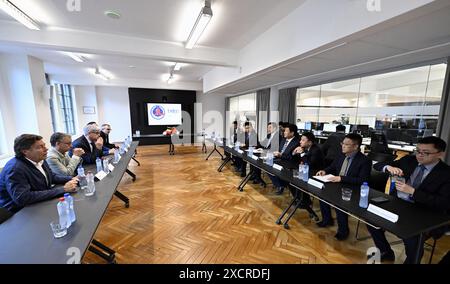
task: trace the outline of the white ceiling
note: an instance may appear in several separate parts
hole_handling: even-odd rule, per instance
[[[369,73],[380,70],[442,58],[450,56],[450,1],[441,1],[440,5],[445,2],[447,6],[435,9],[418,17],[410,19],[408,13],[382,23],[385,28],[369,29],[328,44],[318,49],[308,52],[314,55],[309,57],[307,53],[281,63],[210,91],[209,94],[237,94],[251,92],[265,87],[276,86],[280,88],[309,85],[352,76]]]

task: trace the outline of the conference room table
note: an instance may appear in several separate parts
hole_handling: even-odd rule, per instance
[[[388,148],[394,152],[399,151],[401,151],[411,153],[415,151],[416,146],[406,143],[399,141],[395,142],[397,143],[388,143]],[[369,146],[370,146],[371,142],[371,138],[366,138],[363,138],[362,145]],[[319,140],[327,140],[328,138],[328,136],[317,136],[316,138]]]
[[[370,199],[383,196],[389,201],[375,205],[390,212],[398,215],[398,220],[394,223],[359,206],[360,192],[360,188],[340,183],[324,183],[323,188],[319,188],[303,181],[297,177],[294,177],[292,164],[275,159],[273,164],[280,164],[283,168],[279,170],[267,164],[261,159],[257,157],[248,155],[246,151],[241,150],[237,152],[233,147],[227,146],[226,140],[217,142],[216,143],[231,155],[239,157],[253,166],[260,169],[270,175],[279,177],[281,180],[285,181],[298,190],[316,198],[372,227],[384,229],[402,239],[410,238],[415,236],[419,236],[419,244],[423,242],[425,234],[430,231],[441,227],[450,224],[450,215],[437,212],[413,203],[407,202],[394,196],[387,195],[384,193],[371,188],[369,192],[369,204],[373,204]],[[345,201],[342,198],[342,187],[352,188],[352,192],[351,201]],[[250,173],[239,184],[238,188],[241,192],[249,179]],[[420,261],[417,257],[414,262],[419,263]],[[223,161],[219,169],[223,166]]]
[[[170,135],[158,134],[142,134],[138,135],[134,134],[132,136],[133,140],[137,140],[141,138],[163,138],[168,139],[169,150],[168,151],[169,155],[175,155],[175,145],[173,139],[173,137],[178,137],[178,139],[183,139],[185,136],[196,137],[203,137],[202,144],[202,151],[203,153],[207,153],[207,149],[206,145],[205,140],[206,135],[203,133],[179,133]],[[181,143],[176,143],[183,145],[183,141],[179,142]],[[180,138],[181,135],[183,138]]]
[[[101,180],[95,182],[95,195],[86,197],[80,188],[76,193],[71,194],[74,200],[74,208],[76,215],[76,221],[68,228],[67,233],[64,237],[55,239],[49,223],[58,220],[57,204],[58,198],[26,206],[5,222],[0,225],[0,263],[5,264],[55,264],[78,263],[82,258],[88,249],[111,263],[115,263],[115,252],[93,238],[111,200],[118,193],[117,188],[125,172],[129,171],[127,167],[135,152],[139,142],[132,142],[130,147],[117,164],[113,164],[114,170]],[[91,171],[95,174],[95,165],[85,166],[85,171]]]

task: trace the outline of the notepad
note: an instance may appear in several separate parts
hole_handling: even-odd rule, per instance
[[[111,164],[109,164],[108,167],[110,172],[112,172],[114,170],[114,166]]]
[[[258,157],[254,155],[251,155],[250,158],[254,160],[258,160]]]
[[[237,150],[238,153],[243,154],[243,151],[239,149],[240,150]]]
[[[330,174],[323,176],[314,176],[315,179],[319,180],[324,183],[330,182],[334,176]]]
[[[398,215],[372,204],[369,204],[367,211],[368,211],[391,222],[395,223],[397,222],[399,217]]]
[[[103,179],[108,175],[103,171],[99,171],[101,172],[98,172],[95,176],[97,179],[101,181]]]

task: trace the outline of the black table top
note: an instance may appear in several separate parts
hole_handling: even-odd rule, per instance
[[[96,191],[93,196],[85,197],[81,190],[73,194],[75,211],[77,220],[70,227],[66,236],[58,239],[54,238],[49,222],[58,220],[57,205],[58,199],[49,200],[25,207],[4,223],[0,225],[0,263],[41,263],[62,264],[66,263],[72,255],[67,255],[67,250],[72,247],[79,248],[82,257],[87,249],[122,177],[139,143],[133,141],[128,152],[124,154],[112,173],[108,174],[102,181],[95,182]],[[95,165],[85,166],[86,170],[95,170]]]
[[[261,159],[255,160],[249,157],[245,151],[242,155],[231,148],[225,145],[223,149],[233,155],[240,157],[254,166],[289,183],[300,190],[306,192],[347,213],[358,219],[375,227],[382,228],[401,238],[408,238],[440,227],[450,223],[450,216],[442,213],[436,212],[422,206],[405,201],[396,197],[387,195],[374,189],[370,189],[369,196],[369,204],[372,197],[384,196],[390,200],[381,204],[373,204],[379,207],[398,215],[400,219],[395,223],[391,222],[372,213],[363,208],[359,207],[360,191],[360,187],[351,186],[340,183],[325,183],[325,187],[321,189],[312,186],[295,177],[294,179],[292,169],[296,169],[297,165],[286,161],[274,160],[274,164],[278,164],[284,167],[279,171],[264,163]],[[350,201],[346,201],[342,200],[342,187],[347,187],[352,189],[352,196]]]

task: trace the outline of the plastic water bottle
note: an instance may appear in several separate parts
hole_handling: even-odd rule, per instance
[[[74,209],[74,203],[73,198],[69,193],[65,193],[64,196],[65,199],[69,206],[69,215],[71,223],[74,223],[76,221],[76,217]]]
[[[87,180],[87,187],[85,192],[85,196],[92,196],[95,192],[95,186],[94,177],[93,173],[89,171],[86,176]]]
[[[235,149],[237,152],[240,148],[240,143],[238,140],[235,144]]]
[[[107,174],[109,174],[110,170],[109,172],[109,163],[108,159],[104,158],[106,159],[103,159],[103,171]]]
[[[84,168],[82,167],[80,167],[77,169],[78,173],[79,183],[81,190],[85,190],[87,186],[87,182]]]
[[[306,182],[308,182],[309,178],[309,166],[306,162],[303,167],[303,171],[302,180]],[[299,174],[300,176],[300,173]]]
[[[67,201],[66,201],[64,197],[61,197],[57,205],[57,209],[59,217],[59,222],[62,227],[69,228],[71,224],[69,209],[69,205]]]
[[[394,195],[394,194],[396,187],[396,180],[395,176],[391,176],[390,179],[391,177],[391,182],[389,191],[389,195]]]
[[[114,159],[113,164],[117,164],[119,162],[120,158],[120,156],[119,151],[115,150],[117,151],[114,151]]]
[[[274,157],[272,152],[268,152],[267,155],[267,163],[269,166],[273,166],[273,161]]]
[[[102,160],[98,157],[97,156],[96,163],[96,169],[97,173],[103,170]]]
[[[122,144],[119,149],[119,154],[122,155],[125,153],[124,148],[124,144]]]
[[[252,146],[250,146],[248,150],[248,155],[251,156],[252,156],[254,151],[254,147]]]
[[[299,164],[298,170],[298,174],[297,178],[302,179],[303,175],[303,171],[304,165],[302,162]]]
[[[360,196],[359,206],[362,208],[367,208],[368,206],[369,188],[368,184],[369,183],[365,182],[361,185]]]

